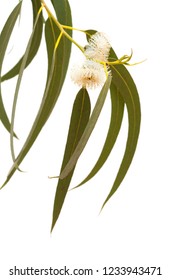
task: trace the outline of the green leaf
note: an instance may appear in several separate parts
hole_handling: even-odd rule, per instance
[[[69,3],[67,0],[51,0],[52,3],[54,8],[59,22],[64,25],[72,26],[72,22],[71,11]],[[72,32],[71,30],[69,31],[68,29],[68,32],[71,36]]]
[[[104,164],[105,163],[113,148],[120,130],[121,125],[123,117],[124,107],[124,102],[118,90],[115,85],[111,82],[110,90],[111,104],[111,117],[110,124],[108,132],[103,148],[99,157],[96,163],[88,175],[79,185],[74,188],[76,188],[80,186],[88,181],[93,177],[94,177]],[[86,32],[87,40],[89,40],[90,36],[96,33],[98,31],[92,30],[87,30]],[[118,58],[112,48],[110,54],[109,59],[115,58],[116,59]]]
[[[138,140],[140,128],[141,115],[139,95],[135,84],[131,76],[127,70],[123,65],[112,66],[112,80],[115,86],[121,94],[123,101],[126,105],[128,113],[128,117],[129,125],[128,135],[125,152],[123,158],[122,162],[117,175],[114,183],[109,194],[104,203],[102,207],[103,208],[107,201],[108,201],[118,188],[123,180],[129,168],[133,158],[136,148]],[[113,49],[111,49],[109,60],[118,59]],[[90,36],[97,32],[94,30],[87,30],[87,40],[89,40]]]
[[[61,67],[62,75],[59,75],[59,80],[61,85],[61,88],[66,75],[71,51],[71,43],[67,38],[63,37],[60,44],[62,44],[62,49],[60,50],[59,48],[58,60],[58,64],[63,67]],[[65,25],[72,26],[72,19],[70,6],[67,0],[51,0],[52,4],[53,4],[56,15],[60,23]],[[52,55],[55,44],[57,39],[59,35],[59,31],[58,29],[52,21],[50,21],[50,30],[48,30],[49,28],[47,24],[46,35],[46,41],[48,54],[48,58],[49,64],[51,63]],[[68,34],[72,37],[72,30],[67,30]],[[53,40],[51,41],[52,36],[53,36]],[[56,79],[57,77],[58,75],[56,75]],[[49,70],[48,73],[49,75]]]
[[[89,119],[90,113],[90,101],[88,93],[86,90],[82,88],[77,95],[74,103],[72,113],[68,135],[65,150],[61,171],[63,170],[69,160],[75,149],[83,133]],[[59,216],[69,187],[74,171],[75,165],[74,167],[67,177],[62,180],[60,178],[58,182],[54,203],[53,216],[51,232]]]
[[[117,175],[113,185],[110,192],[105,201],[103,205],[103,207],[115,192],[118,188],[123,180],[129,168],[133,158],[136,148],[137,145],[140,128],[141,114],[139,97],[137,89],[135,84],[131,76],[127,70],[123,65],[112,66],[112,76],[113,82],[119,90],[126,105],[128,114],[128,123],[129,121],[128,135],[125,152]]]
[[[88,141],[93,130],[95,126],[102,109],[103,106],[110,86],[111,80],[111,76],[108,76],[108,77],[101,91],[96,103],[89,121],[81,138],[76,148],[69,161],[65,167],[62,171],[59,177],[61,179],[65,178],[74,167],[78,160]]]
[[[42,101],[38,112],[30,132],[24,144],[13,165],[10,170],[6,180],[1,188],[3,188],[13,175],[21,162],[29,151],[49,117],[57,101],[62,88],[63,83],[67,72],[68,64],[70,56],[71,48],[71,44],[69,40],[63,36],[58,47],[56,51],[54,51],[55,44],[60,33],[60,32],[52,20],[48,19],[45,26],[46,43],[47,47],[48,57],[48,74],[46,86]],[[66,22],[65,25],[71,25],[71,22]]]
[[[14,124],[16,108],[18,97],[20,87],[22,79],[22,78],[25,68],[27,61],[31,48],[33,41],[34,33],[36,29],[36,27],[38,23],[41,13],[42,12],[38,13],[36,18],[32,33],[29,40],[24,56],[22,60],[21,66],[19,72],[18,78],[14,95],[14,97],[12,109],[11,123],[10,136],[10,141],[11,153],[13,161],[15,161],[15,157],[14,148],[13,140],[14,132],[13,134]]]
[[[22,2],[20,2],[14,9],[8,18],[2,31],[0,35],[0,78],[1,76],[2,66],[5,54],[11,34],[13,30],[15,24],[20,12]],[[1,89],[1,82],[0,84],[0,119],[6,129],[9,131],[11,126],[7,115],[5,110],[2,98]]]
[[[124,107],[124,102],[118,90],[113,83],[112,81],[111,84],[110,88],[111,106],[111,115],[110,124],[106,139],[103,148],[99,157],[96,163],[88,175],[77,187],[78,187],[90,180],[93,176],[94,177],[104,164],[109,156],[112,150],[117,139],[117,137],[119,133],[123,117]]]
[[[30,47],[29,55],[26,62],[25,67],[26,68],[32,61],[36,55],[40,45],[42,36],[43,24],[43,18],[41,13],[40,16],[38,23],[37,22],[36,26],[32,40],[31,49]],[[19,71],[22,63],[23,57],[22,57],[14,67],[5,74],[2,76],[1,81],[4,81],[10,79],[19,74]],[[41,2],[40,0],[36,1],[35,0],[31,0],[33,9],[33,26],[35,26],[35,23],[38,12],[41,6]]]

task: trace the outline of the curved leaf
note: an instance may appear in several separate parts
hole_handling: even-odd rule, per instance
[[[60,23],[65,25],[72,26],[71,10],[70,7],[68,0],[51,0],[52,3],[58,19]],[[68,32],[71,36],[72,32],[71,30],[69,31],[68,29]]]
[[[72,113],[68,135],[62,164],[61,171],[63,170],[69,160],[75,149],[83,133],[89,119],[90,113],[90,101],[88,93],[85,89],[82,88],[77,95],[74,103]],[[71,179],[73,175],[75,166],[74,167],[67,177],[62,180],[59,179],[57,186],[56,194],[55,196],[53,212],[53,217],[51,230],[51,232],[58,218],[66,196],[70,183]]]
[[[18,97],[20,87],[22,79],[23,73],[24,72],[27,61],[27,59],[29,55],[33,41],[34,33],[36,29],[36,27],[38,23],[41,13],[41,12],[42,11],[38,12],[35,22],[32,33],[29,40],[24,56],[22,60],[21,66],[19,72],[18,78],[15,91],[13,103],[12,110],[11,122],[10,137],[10,141],[11,153],[13,161],[15,161],[15,155],[14,151],[13,136],[14,136],[13,131],[14,127],[14,123],[16,108]]]
[[[106,139],[103,148],[99,157],[96,163],[88,175],[77,187],[78,187],[85,183],[95,176],[98,171],[99,171],[106,161],[111,152],[116,141],[119,133],[123,117],[124,107],[124,102],[118,90],[113,83],[112,81],[111,83],[110,89],[111,105],[111,117],[110,124]]]
[[[65,167],[62,171],[59,177],[60,179],[64,179],[74,167],[77,162],[88,141],[97,121],[100,114],[103,106],[110,86],[111,80],[112,79],[110,75],[109,75],[103,87],[97,100],[96,104],[94,108],[91,116],[83,134],[76,148],[69,161]]]
[[[131,76],[127,70],[123,65],[118,65],[113,67],[112,68],[112,76],[113,82],[119,90],[126,105],[128,113],[128,120],[129,124],[128,135],[125,152],[123,158],[122,162],[115,180],[110,192],[103,205],[103,207],[110,198],[115,192],[123,180],[129,168],[133,158],[136,148],[137,145],[140,128],[141,112],[140,107],[140,103],[137,89],[135,84]]]
[[[20,2],[14,9],[8,18],[4,27],[0,35],[0,78],[1,76],[2,66],[5,54],[8,44],[10,37],[20,12],[22,2]],[[2,122],[5,128],[10,132],[10,128],[11,126],[7,115],[5,110],[2,98],[1,91],[1,82],[0,84],[0,119]]]
[[[88,181],[93,177],[95,176],[98,171],[99,171],[106,161],[112,150],[115,143],[120,130],[121,125],[123,117],[124,107],[124,102],[116,86],[111,82],[110,90],[111,104],[111,117],[110,124],[108,132],[103,148],[99,157],[96,163],[88,175],[79,185],[74,188],[76,188],[80,186]],[[90,36],[96,33],[98,31],[94,30],[86,30],[86,36],[88,41],[90,37]],[[111,49],[109,57],[109,59],[117,59],[115,52]]]
[[[43,18],[41,13],[38,23],[37,22],[36,26],[32,40],[31,49],[30,47],[29,55],[26,62],[25,67],[26,68],[32,61],[36,55],[40,45],[42,36],[43,24]],[[19,72],[22,62],[24,56],[23,56],[14,67],[5,74],[2,76],[1,81],[4,81],[10,79],[19,74]],[[41,6],[41,2],[40,0],[36,1],[35,0],[31,0],[33,9],[33,27],[35,24],[36,18],[39,10]]]
[[[46,86],[43,98],[37,115],[30,132],[24,144],[13,165],[10,170],[6,180],[1,188],[3,188],[13,175],[21,162],[29,151],[49,117],[57,101],[62,88],[63,83],[67,72],[68,64],[70,56],[71,48],[71,44],[69,40],[63,36],[58,47],[56,51],[54,51],[55,44],[60,34],[60,32],[52,20],[48,19],[45,26],[46,43],[47,47],[48,57],[48,74]],[[66,22],[65,24],[71,26],[72,22]],[[70,13],[70,10],[67,12]]]
[[[112,80],[115,86],[121,94],[123,101],[126,105],[128,113],[128,117],[129,125],[128,135],[125,152],[123,158],[121,165],[114,183],[109,194],[104,203],[102,209],[106,203],[115,192],[118,188],[123,180],[129,168],[133,158],[136,148],[140,129],[141,113],[140,106],[140,102],[137,89],[135,84],[131,76],[127,70],[123,65],[112,66],[111,72],[112,70]],[[111,48],[109,59],[112,60],[116,60],[117,57],[113,49]],[[97,32],[94,30],[87,30],[87,40],[89,40],[89,36]]]

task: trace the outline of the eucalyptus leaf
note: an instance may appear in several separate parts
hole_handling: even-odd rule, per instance
[[[88,122],[90,114],[90,101],[88,93],[86,89],[82,88],[77,95],[75,100],[74,102],[70,124],[64,155],[61,170],[62,171],[71,157],[81,137]],[[51,230],[51,232],[60,214],[69,186],[74,172],[75,166],[74,167],[71,171],[66,178],[62,179],[64,180],[59,179],[57,186],[57,188],[54,202],[53,217]]]
[[[96,163],[90,172],[87,176],[79,185],[74,188],[76,188],[87,182],[93,177],[97,174],[106,161],[112,150],[116,141],[121,125],[123,117],[124,107],[124,101],[121,96],[117,88],[112,81],[111,83],[110,90],[111,110],[111,115],[110,124],[108,132],[103,148],[99,157]],[[88,42],[89,40],[91,35],[95,34],[98,31],[94,30],[86,30],[86,35]],[[117,57],[113,49],[111,49],[109,57],[110,61],[112,59],[117,59]]]
[[[121,125],[123,117],[124,107],[124,102],[118,90],[113,83],[112,81],[111,83],[110,90],[111,110],[111,115],[109,128],[105,142],[102,150],[98,159],[96,163],[88,175],[77,187],[78,187],[85,183],[95,176],[104,164],[109,156],[113,148],[120,130]]]
[[[17,19],[19,15],[21,7],[22,2],[20,2],[14,9],[8,18],[6,22],[0,35],[0,78],[1,76],[2,66],[4,59],[4,58],[9,41],[14,27]],[[2,98],[1,87],[1,79],[0,82],[0,119],[6,129],[10,132],[11,125],[5,110]]]
[[[39,19],[33,34],[32,42],[27,60],[25,64],[25,68],[30,64],[36,55],[38,50],[40,46],[42,36],[43,24],[43,18],[42,14],[40,14]],[[23,56],[12,69],[2,76],[1,81],[4,81],[12,78],[19,74],[20,69],[22,62],[24,56]],[[34,1],[36,0],[31,0],[32,4],[33,12],[33,26],[35,26],[35,23],[38,12],[41,6],[41,2],[40,0]]]
[[[117,65],[112,67],[112,76],[113,82],[119,90],[126,105],[128,114],[128,120],[129,126],[128,131],[128,135],[125,152],[118,172],[115,180],[110,192],[105,201],[103,205],[103,207],[115,192],[118,188],[123,180],[129,168],[133,158],[136,148],[138,140],[140,128],[141,115],[140,102],[138,92],[135,84],[131,76],[127,70],[123,65]]]
[[[69,3],[67,0],[51,0],[52,3],[57,17],[60,23],[64,25],[72,26],[72,22],[71,11]],[[72,32],[71,29],[70,31],[69,29],[68,32],[71,36]]]
[[[32,127],[28,136],[24,144],[8,174],[7,178],[1,188],[4,187],[13,175],[21,162],[29,151],[49,117],[57,101],[61,91],[62,87],[67,71],[70,56],[71,48],[71,42],[65,37],[61,38],[61,41],[56,51],[55,49],[55,44],[60,33],[60,32],[51,18],[46,21],[45,28],[46,43],[48,56],[48,72],[46,85],[44,93],[40,107]],[[70,25],[72,24],[71,20],[64,24]],[[70,10],[66,12],[70,13]],[[71,19],[71,13],[70,16]]]
[[[110,198],[115,192],[118,188],[123,180],[129,168],[133,158],[136,148],[138,140],[140,128],[141,113],[140,106],[140,102],[138,92],[135,84],[130,74],[127,70],[123,65],[114,65],[111,70],[112,74],[112,82],[119,93],[122,97],[122,106],[124,102],[127,108],[128,114],[129,127],[128,136],[126,147],[122,162],[115,180],[110,192],[103,205],[103,207]],[[102,166],[102,161],[99,156],[99,161],[95,164],[99,167],[94,166],[90,173],[78,186],[86,182],[92,178],[98,171],[100,167],[100,163]],[[113,49],[111,48],[109,59],[110,62],[118,59]],[[90,36],[97,32],[94,30],[87,30],[86,32],[87,40],[89,40]],[[107,144],[105,147],[108,152],[109,154],[114,146],[108,146],[108,150],[107,150]],[[120,125],[117,131],[117,136],[121,125],[121,119],[119,119],[120,123],[118,124]],[[105,144],[109,141],[110,136],[109,133],[107,138]],[[105,158],[107,160],[107,153]],[[114,145],[114,140],[112,144]],[[105,155],[105,153],[101,156]]]
[[[13,104],[12,109],[11,122],[10,137],[10,141],[11,153],[13,161],[15,161],[15,157],[14,146],[13,139],[14,133],[13,135],[14,124],[16,108],[18,97],[20,87],[23,75],[26,65],[27,61],[31,48],[33,42],[34,34],[37,25],[41,14],[41,13],[42,12],[38,13],[36,18],[33,30],[31,35],[27,46],[26,49],[25,53],[22,60],[21,66],[20,68],[18,77],[15,91],[14,96]]]
[[[69,161],[65,167],[62,171],[59,177],[61,179],[65,178],[74,167],[78,160],[88,141],[95,126],[100,114],[106,98],[108,90],[109,90],[111,82],[111,76],[109,75],[100,93],[94,108],[91,116],[83,134],[76,148]]]
[[[140,103],[138,92],[135,84],[130,74],[126,68],[122,65],[115,65],[111,67],[112,77],[112,82],[117,89],[120,94],[121,94],[123,101],[127,107],[129,127],[128,131],[128,135],[125,152],[117,175],[113,185],[110,192],[105,201],[102,207],[103,208],[107,201],[108,201],[118,188],[123,180],[131,164],[136,148],[138,140],[140,129],[141,114]],[[111,49],[109,59],[111,61],[117,60],[117,56],[112,48]],[[89,40],[90,36],[97,32],[94,30],[87,30],[87,40]],[[87,182],[91,177],[90,173],[88,176],[82,183]],[[92,170],[92,175],[96,173]]]

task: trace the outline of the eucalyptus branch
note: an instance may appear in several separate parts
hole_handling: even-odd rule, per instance
[[[135,84],[125,65],[134,65],[139,63],[130,64],[133,53],[118,58],[105,34],[99,31],[89,30],[85,31],[72,26],[72,20],[71,9],[68,0],[63,0],[51,1],[55,11],[56,15],[55,17],[44,0],[31,0],[33,16],[33,28],[25,50],[17,64],[2,77],[0,77],[0,119],[4,127],[10,134],[9,140],[11,153],[13,162],[6,179],[0,189],[2,189],[11,179],[30,150],[54,109],[62,90],[63,85],[67,76],[68,66],[70,61],[71,49],[72,43],[84,54],[84,61],[78,65],[72,66],[70,75],[72,80],[79,88],[73,104],[62,164],[60,170],[55,173],[60,176],[53,176],[48,178],[58,178],[54,202],[51,231],[53,229],[58,219],[71,183],[72,178],[75,169],[88,141],[89,141],[103,108],[107,95],[110,94],[111,111],[110,118],[110,124],[103,147],[95,164],[89,173],[77,186],[78,187],[86,183],[99,172],[107,160],[113,149],[119,134],[122,123],[124,109],[126,106],[128,117],[128,128],[125,151],[116,177],[108,195],[105,200],[103,206],[111,198],[123,181],[130,166],[136,150],[139,135],[141,116],[139,95]],[[20,88],[24,72],[27,66],[32,62],[40,47],[43,35],[44,36],[48,62],[46,72],[46,82],[42,99],[35,118],[26,139],[17,156],[15,156],[14,141],[14,124]],[[4,26],[0,35],[0,75],[8,44],[15,24],[20,14],[22,0],[13,10],[9,16]],[[1,83],[18,75],[18,77],[14,93],[13,102],[11,110],[11,120],[9,120],[3,102],[3,96],[1,93]],[[87,39],[87,45],[83,47],[70,36],[70,30],[83,32]],[[90,95],[92,90],[99,88],[98,97],[91,113],[91,100]],[[48,19],[44,22],[42,13],[43,9],[47,13]],[[65,104],[63,104],[63,110],[65,110]],[[103,133],[102,126],[100,133]],[[104,184],[108,183],[104,180]]]
[[[57,26],[63,35],[66,36],[67,40],[68,39],[74,44],[84,53],[84,48],[77,43],[65,30],[64,27],[65,26],[59,23],[59,22],[50,10],[46,4],[44,0],[41,0],[42,5],[45,9],[48,15],[53,21]],[[75,28],[71,28],[71,27],[69,28],[73,30]],[[67,27],[68,29],[68,26]]]

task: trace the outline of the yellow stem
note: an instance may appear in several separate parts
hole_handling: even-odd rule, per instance
[[[58,46],[60,41],[63,34],[63,32],[61,32],[55,44],[54,50],[56,50]]]
[[[52,13],[46,4],[44,0],[41,0],[42,5],[45,9],[46,10],[49,17],[51,17],[51,18],[57,26],[63,35],[65,36],[73,43],[84,53],[84,48],[77,43],[64,29],[63,27]]]
[[[85,33],[87,32],[85,31],[71,26],[64,25],[60,25],[65,29],[79,31]]]
[[[38,16],[42,11],[43,7],[42,5],[38,11]]]
[[[84,33],[90,37],[93,35],[89,33],[85,30],[84,30],[70,26],[64,25],[61,26],[65,29],[72,30],[79,31]]]
[[[108,77],[108,71],[106,63],[102,64],[104,65],[104,69],[106,76],[107,79]]]
[[[41,8],[39,11],[39,14],[44,6],[49,18],[52,19],[61,32],[59,36],[55,45],[55,50],[56,50],[58,46],[62,36],[63,35],[68,39],[74,44],[84,53],[84,48],[77,43],[65,30],[66,29],[70,30],[74,30],[78,31],[83,32],[88,35],[91,36],[88,32],[74,27],[60,24],[58,20],[56,18],[52,13],[46,4],[44,0],[41,0],[42,7]],[[144,62],[133,63],[135,64],[131,64],[127,63],[131,60],[133,53],[132,49],[130,55],[125,55],[118,59],[114,61],[110,61],[104,62],[106,61],[101,61],[93,60],[103,65],[106,75],[108,75],[107,66],[108,65],[117,65],[121,64],[125,65],[129,65],[129,66],[138,64]],[[87,59],[89,58],[87,57],[86,57]]]

